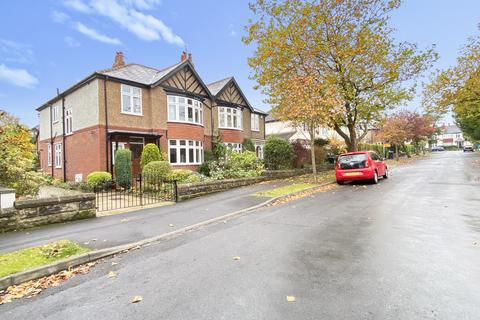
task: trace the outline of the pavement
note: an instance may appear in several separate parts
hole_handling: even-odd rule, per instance
[[[8,252],[28,247],[44,244],[55,240],[68,239],[76,242],[93,250],[111,247],[139,241],[201,222],[236,211],[254,206],[267,199],[252,195],[257,192],[277,187],[285,183],[281,180],[276,180],[230,190],[165,206],[145,209],[141,209],[109,216],[104,216],[93,219],[81,220],[45,226],[37,228],[0,234],[0,252]]]
[[[480,209],[480,168],[472,163],[480,158],[480,153],[443,152],[395,169],[388,180],[381,181],[378,185],[346,185],[324,193],[318,193],[303,199],[261,209],[226,223],[221,223],[122,255],[99,264],[87,274],[75,277],[57,287],[49,288],[34,298],[16,300],[0,307],[0,318],[13,319],[300,319],[477,319],[480,312]],[[136,295],[143,296],[143,301],[133,304],[131,300]],[[119,275],[112,279],[107,277],[108,271],[114,271]],[[287,302],[286,296],[295,296],[295,302]]]

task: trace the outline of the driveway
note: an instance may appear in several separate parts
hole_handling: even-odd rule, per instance
[[[444,152],[396,169],[391,174],[391,178],[376,185],[346,185],[331,191],[288,203],[265,208],[225,224],[221,223],[171,240],[143,248],[113,259],[119,264],[112,266],[110,259],[96,266],[89,274],[76,277],[31,299],[18,300],[0,307],[2,318],[11,319],[356,319],[478,319],[480,312],[480,184],[480,170],[472,161],[480,159],[479,154],[465,154],[458,152]],[[130,302],[134,295],[142,295],[144,300],[136,304]],[[119,277],[110,280],[106,275],[112,269]],[[296,302],[287,302],[286,295],[295,297]]]

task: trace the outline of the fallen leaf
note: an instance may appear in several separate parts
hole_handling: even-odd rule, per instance
[[[137,303],[143,300],[143,297],[141,296],[134,296],[131,302],[132,303]]]
[[[233,260],[240,260],[240,257],[239,256],[235,256],[234,255]]]
[[[295,296],[286,296],[287,302],[295,302],[296,300]]]
[[[90,241],[94,241],[94,242],[98,240],[95,238]]]
[[[111,271],[106,275],[110,278],[115,278],[117,275],[115,272]]]
[[[171,227],[176,227],[172,224],[168,225]]]
[[[119,220],[122,222],[127,222],[130,220],[126,218]]]
[[[119,264],[116,262],[112,262],[111,265],[113,266]]]

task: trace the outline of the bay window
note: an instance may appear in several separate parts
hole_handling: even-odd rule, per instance
[[[168,121],[173,122],[182,122],[203,125],[203,105],[200,101],[193,99],[180,96],[168,95]]]
[[[127,85],[121,84],[121,112],[127,114],[138,115],[142,115],[142,105],[141,88],[131,86]]]
[[[242,111],[243,110],[229,107],[219,107],[218,109],[219,123],[219,128],[234,129],[242,129]]]
[[[260,131],[260,119],[258,114],[251,113],[251,130],[254,131]]]
[[[199,164],[203,163],[203,142],[199,141],[174,139],[176,140],[169,140],[169,161],[171,164],[178,165]]]

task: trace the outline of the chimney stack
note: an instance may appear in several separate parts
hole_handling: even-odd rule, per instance
[[[116,53],[114,62],[112,66],[113,68],[117,68],[121,67],[125,65],[123,52],[119,51],[116,52]]]
[[[192,58],[192,54],[190,52],[188,55],[188,60],[191,61],[189,62],[193,64]]]
[[[181,57],[181,61],[179,62],[184,62],[187,58],[187,53],[184,51],[183,50]]]

